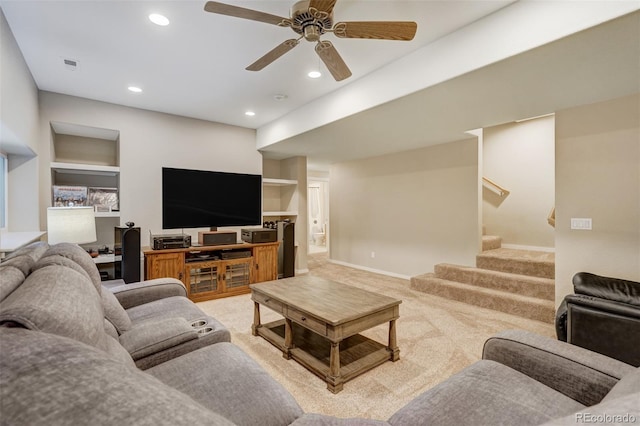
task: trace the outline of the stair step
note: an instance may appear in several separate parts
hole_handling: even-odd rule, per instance
[[[476,265],[478,268],[530,276],[553,279],[555,278],[555,254],[550,252],[501,248],[486,251],[476,256]]]
[[[482,237],[482,250],[484,251],[496,249],[501,248],[502,238],[498,236],[494,236],[484,235]]]
[[[555,282],[553,279],[528,276],[504,272],[450,264],[439,264],[435,266],[435,276],[442,279],[502,291],[535,298],[553,301],[555,300]]]
[[[505,292],[437,278],[432,272],[424,275],[412,277],[410,283],[411,289],[473,305],[548,323],[553,323],[555,314],[555,302]]]

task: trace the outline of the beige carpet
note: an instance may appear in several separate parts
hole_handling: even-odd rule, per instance
[[[416,396],[481,358],[483,342],[500,330],[518,328],[553,337],[554,330],[552,325],[462,303],[412,290],[409,286],[409,281],[371,273],[330,263],[324,254],[310,255],[309,266],[311,274],[401,299],[400,312],[397,328],[400,360],[394,363],[388,362],[346,383],[343,391],[335,395],[328,391],[324,382],[293,360],[284,360],[281,352],[261,338],[252,336],[253,303],[248,295],[239,296],[197,303],[204,311],[218,319],[229,328],[234,342],[256,360],[278,381],[292,393],[305,411],[344,417],[362,417],[385,420]],[[381,342],[386,342],[388,325],[382,325],[362,333]],[[263,322],[278,319],[278,315],[265,308],[261,310]]]

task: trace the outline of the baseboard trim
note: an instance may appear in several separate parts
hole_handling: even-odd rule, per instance
[[[412,277],[408,276],[391,272],[367,267],[360,265],[353,264],[332,259],[328,259],[329,262],[335,264],[365,271],[379,274],[401,279],[410,280]]]
[[[309,273],[309,269],[296,269],[295,271],[295,275],[297,275]]]
[[[506,244],[502,243],[502,248],[515,249],[526,250],[539,251],[546,252],[555,253],[555,247],[550,247],[530,246],[526,245],[510,244]]]

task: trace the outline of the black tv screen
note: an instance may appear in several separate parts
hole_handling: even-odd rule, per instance
[[[171,168],[162,168],[162,214],[163,229],[236,226],[255,225],[261,224],[262,175],[232,173]]]

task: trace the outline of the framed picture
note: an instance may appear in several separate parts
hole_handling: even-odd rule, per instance
[[[52,185],[52,206],[58,207],[87,206],[87,201],[88,189],[84,186],[70,186]]]
[[[88,187],[88,205],[94,206],[95,211],[102,212],[119,211],[118,188],[94,187]]]

